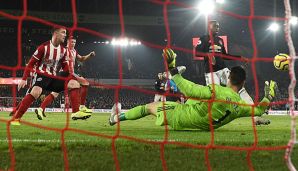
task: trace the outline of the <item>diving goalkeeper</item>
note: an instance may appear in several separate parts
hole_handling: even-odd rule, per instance
[[[242,67],[238,66],[231,68],[231,72],[229,76],[227,87],[213,84],[206,86],[199,85],[185,79],[180,75],[187,69],[184,66],[174,67],[176,62],[168,61],[171,75],[172,75],[172,79],[183,94],[188,97],[198,99],[198,103],[192,104],[181,104],[174,102],[155,102],[135,107],[124,113],[121,113],[121,104],[119,103],[114,105],[109,120],[110,125],[113,125],[120,121],[131,120],[135,120],[146,116],[150,114],[156,116],[156,125],[168,125],[175,130],[180,130],[186,128],[206,130],[210,130],[210,125],[212,125],[214,129],[218,128],[228,123],[237,118],[244,117],[251,117],[253,112],[255,116],[259,116],[263,114],[270,102],[275,96],[277,88],[277,83],[271,80],[269,84],[265,84],[265,96],[262,100],[256,107],[252,107],[242,100],[238,93],[239,89],[243,87],[246,77],[246,72]],[[209,118],[209,104],[211,113],[210,112],[211,121]],[[209,101],[214,99],[214,101]]]

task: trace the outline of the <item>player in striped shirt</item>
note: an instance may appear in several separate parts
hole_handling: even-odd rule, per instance
[[[85,78],[74,72],[76,59],[81,62],[83,62],[87,60],[91,57],[95,56],[95,52],[93,51],[88,54],[89,55],[82,56],[77,52],[75,48],[76,42],[76,38],[72,36],[68,38],[67,45],[67,55],[69,58],[70,68],[70,72],[76,79],[80,84],[81,86],[80,90],[81,96],[81,101],[80,105],[79,110],[86,113],[92,113],[92,110],[87,108],[85,105],[86,101],[87,91],[89,84],[89,83]],[[45,116],[45,108],[53,102],[55,98],[57,98],[59,94],[58,92],[51,92],[45,99],[42,103],[40,107],[35,110],[35,112],[40,120]]]
[[[32,89],[31,89],[30,93],[25,96],[21,102],[19,109],[16,112],[11,122],[12,125],[20,125],[20,120],[21,118],[30,106],[41,94],[43,90],[58,92],[62,92],[65,88],[65,84],[67,84],[67,89],[69,90],[69,94],[72,106],[72,117],[77,117],[82,118],[91,116],[90,114],[79,111],[80,97],[80,84],[74,79],[68,76],[69,70],[69,66],[66,54],[66,50],[64,46],[60,45],[64,42],[66,35],[66,29],[61,27],[53,29],[52,36],[51,40],[46,42],[39,46],[35,52],[32,56],[29,62],[24,71],[22,79],[18,85],[18,89],[25,87],[27,83],[26,80],[35,65],[36,72],[33,77]],[[61,66],[65,72],[57,74],[58,65],[62,65]]]

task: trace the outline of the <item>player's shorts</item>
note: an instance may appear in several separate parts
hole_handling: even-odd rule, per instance
[[[76,81],[77,80],[81,85],[89,85],[88,79],[87,81],[84,77],[83,77],[78,74],[74,73],[72,75]]]
[[[180,104],[175,102],[171,102],[167,101],[168,102],[165,102],[163,107],[163,103],[159,103],[159,104],[157,108],[156,119],[155,124],[161,126],[165,125],[169,125],[171,127],[175,130],[182,130],[186,128],[190,129],[194,129],[209,130],[209,124],[208,111],[208,106],[203,103],[198,102],[192,105],[184,104]]]
[[[159,94],[155,94],[154,98],[154,102],[164,101],[168,100],[166,98],[166,96]]]
[[[39,74],[35,74],[33,78],[32,87],[37,86],[41,87],[44,91],[45,90],[58,93],[64,90],[65,84],[69,80],[64,80],[56,78],[54,78],[44,75]],[[63,77],[68,77],[69,73],[67,72],[60,72],[56,75],[58,76]]]
[[[226,86],[227,84],[230,72],[231,71],[227,68],[223,68],[225,69],[222,69],[212,73],[205,73],[206,86],[207,85],[214,83],[212,84],[214,84]],[[212,83],[212,76],[213,74],[213,79],[214,79]]]
[[[156,119],[156,120],[155,124],[161,126],[166,125],[170,125],[172,127],[174,125],[173,122],[173,116],[177,109],[175,109],[179,104],[179,103],[167,101],[168,102],[160,103],[159,104],[157,108]],[[165,114],[166,116],[166,121],[165,118]]]
[[[180,125],[179,120],[180,116],[185,114],[188,110],[190,107],[189,105],[185,105],[179,104],[181,103],[166,101],[163,106],[163,103],[159,103],[158,107],[157,108],[156,119],[155,124],[160,126],[167,125],[168,125],[174,129],[177,130],[183,129],[184,128]]]
[[[242,100],[243,100],[248,104],[254,104],[254,101],[253,100],[248,93],[244,87],[242,87],[238,92],[238,93],[240,96]]]

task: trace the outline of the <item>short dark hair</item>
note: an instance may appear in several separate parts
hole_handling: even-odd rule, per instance
[[[76,37],[74,36],[69,36],[68,40],[72,40],[70,39],[76,40]]]
[[[51,31],[52,36],[54,33],[55,32],[61,29],[67,29],[64,27],[53,27]]]
[[[216,20],[211,20],[207,23],[210,25],[211,24],[218,23],[218,21]]]
[[[246,71],[240,66],[234,66],[236,67],[232,67],[231,70],[229,78],[232,85],[238,86],[239,88],[243,86],[244,82],[246,79]]]

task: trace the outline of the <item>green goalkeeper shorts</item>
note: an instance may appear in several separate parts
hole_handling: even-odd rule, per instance
[[[201,103],[197,101],[193,101],[193,104],[181,104],[174,102],[170,102],[168,101],[163,104],[164,103],[160,102],[157,108],[156,119],[155,124],[161,126],[165,125],[169,125],[171,127],[175,130],[190,129],[197,129],[208,130],[209,128],[208,107],[208,106],[203,103]]]
[[[175,114],[182,112],[184,111],[177,111],[178,108],[177,107],[182,104],[180,104],[176,102],[172,102],[168,101],[164,103],[160,102],[157,108],[156,119],[156,120],[155,124],[161,126],[165,125],[169,125],[174,128],[173,126],[175,125]]]

